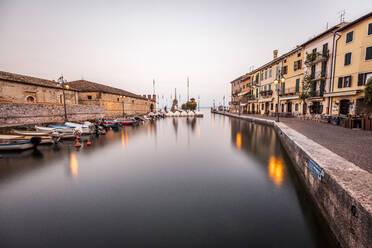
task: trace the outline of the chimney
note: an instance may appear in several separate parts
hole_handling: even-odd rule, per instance
[[[278,50],[277,49],[273,51],[273,59],[276,59],[278,55]]]

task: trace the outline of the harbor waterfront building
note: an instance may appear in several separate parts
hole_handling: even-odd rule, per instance
[[[90,105],[103,106],[105,111],[105,116],[116,117],[121,117],[129,115],[144,114],[155,111],[156,97],[149,95],[148,98],[120,89],[97,83],[84,80],[79,80],[67,83],[73,88],[79,90],[78,95],[78,103],[85,105]]]
[[[334,75],[331,90],[327,95],[330,99],[331,108],[330,109],[329,114],[334,115],[351,115],[371,113],[372,111],[372,102],[368,104],[364,103],[364,90],[367,80],[372,77],[372,11],[369,14],[365,15],[339,29],[337,32],[335,47],[336,53],[334,65]]]
[[[62,85],[54,81],[28,76],[12,73],[0,71],[0,102],[17,103],[40,104],[63,104],[64,101]],[[72,88],[64,90],[65,94],[66,104],[73,105],[78,103],[78,91]]]
[[[156,102],[156,95],[141,96],[127,91],[96,83],[91,82],[84,80],[80,80],[61,84],[54,81],[35,77],[0,71],[0,103],[15,104],[18,106],[33,104],[36,109],[39,105],[41,113],[46,105],[50,106],[48,115],[53,115],[54,112],[57,112],[58,106],[64,105],[71,106],[85,106],[83,105],[96,106],[98,110],[104,108],[104,117],[121,117],[129,115],[141,114],[145,114],[155,110]],[[53,106],[57,107],[53,111]],[[94,112],[94,108],[89,108]],[[68,108],[72,110],[77,108]]]
[[[345,25],[345,23],[341,23],[334,26],[320,34],[309,40],[302,45],[304,49],[304,80],[308,80],[311,84],[308,96],[305,101],[307,107],[310,114],[329,114],[330,102],[329,97],[326,97],[327,93],[331,92],[331,84],[332,62],[334,59],[334,46],[336,38],[337,30],[341,27]]]
[[[278,57],[278,50],[273,50],[273,59],[264,65],[237,78],[231,82],[231,94],[230,111],[236,113],[242,113],[268,115],[276,115],[276,108],[281,116],[294,116],[318,119],[322,116],[343,116],[363,114],[370,114],[372,110],[372,103],[364,103],[364,90],[366,82],[372,77],[372,11],[350,23],[342,22],[328,29],[296,47],[292,50]],[[277,86],[273,83],[277,81]]]

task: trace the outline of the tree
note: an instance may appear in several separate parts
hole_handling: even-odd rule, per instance
[[[372,77],[367,81],[364,91],[365,95],[364,99],[365,103],[370,103],[372,100]]]
[[[182,104],[181,108],[184,110],[195,110],[197,106],[197,104],[195,100],[195,98],[191,98],[190,101],[186,102],[187,103]]]

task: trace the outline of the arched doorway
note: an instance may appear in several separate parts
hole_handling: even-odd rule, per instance
[[[32,96],[27,96],[26,99],[27,103],[34,103],[35,102],[35,98]]]
[[[350,100],[346,99],[342,99],[344,100],[340,100],[340,113],[341,115],[345,115],[349,114],[349,112]]]
[[[154,112],[154,105],[152,103],[150,106],[150,112]]]

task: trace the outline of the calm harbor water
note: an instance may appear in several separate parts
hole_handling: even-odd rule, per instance
[[[204,119],[170,118],[135,127],[126,127],[117,131],[109,131],[106,136],[91,138],[93,145],[76,150],[72,142],[64,142],[56,146],[40,146],[38,150],[4,154],[0,162],[0,247],[238,247],[335,247],[329,231],[298,181],[291,164],[272,128],[205,112]]]

